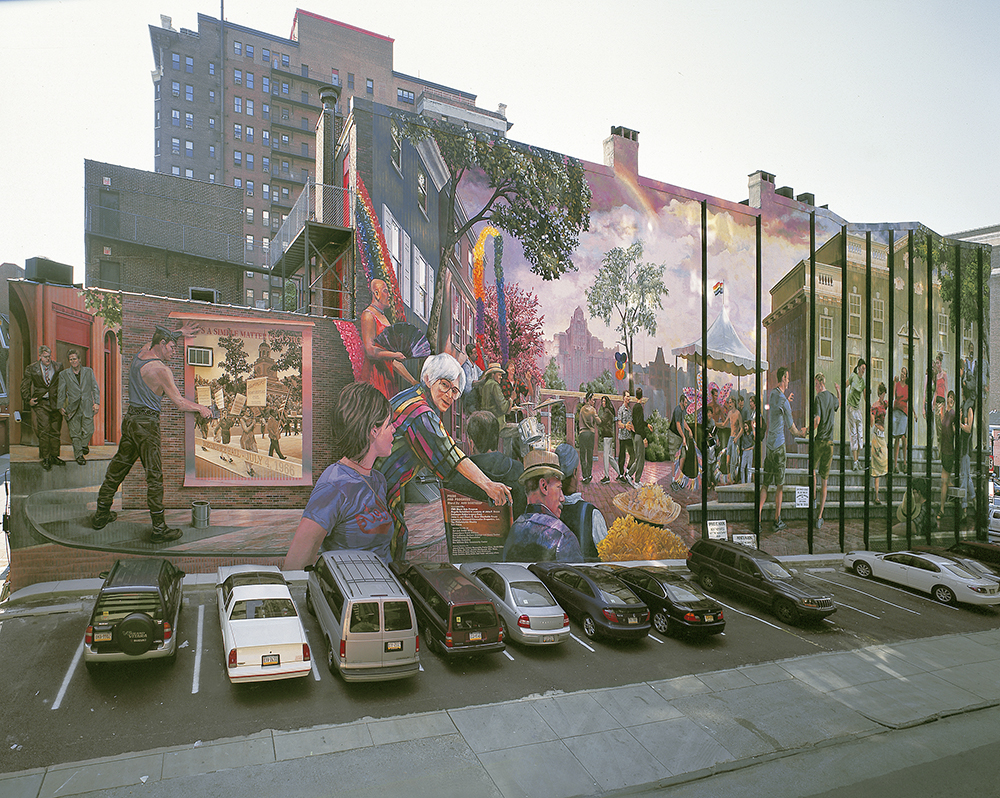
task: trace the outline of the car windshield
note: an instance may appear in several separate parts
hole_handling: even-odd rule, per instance
[[[704,600],[706,597],[698,591],[685,585],[673,584],[667,584],[665,587],[669,598],[675,603],[691,603]]]
[[[536,582],[517,582],[511,584],[511,590],[515,604],[519,607],[545,607],[554,606],[556,602],[543,584]]]
[[[296,617],[297,615],[293,602],[289,599],[272,598],[266,599],[236,601],[230,614],[230,620],[258,620],[262,619]]]
[[[963,559],[960,563],[962,567],[981,577],[986,577],[991,579],[995,579],[997,575],[995,571],[982,564],[977,561],[969,559]]]
[[[453,608],[453,620],[452,629],[457,630],[469,630],[493,627],[497,625],[496,614],[492,604],[485,604],[465,605]]]
[[[157,620],[162,620],[162,610],[158,593],[152,591],[120,593],[111,591],[101,594],[93,613],[94,622],[105,623],[119,620],[130,614],[137,612],[144,613]]]
[[[619,606],[636,605],[643,603],[623,582],[610,575],[594,570],[592,578],[597,584],[606,603]]]
[[[788,580],[793,576],[778,563],[770,560],[756,560],[757,563],[766,576],[773,579]]]

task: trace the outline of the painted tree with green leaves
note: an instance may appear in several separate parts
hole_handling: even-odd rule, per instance
[[[440,194],[440,265],[445,265],[458,240],[486,222],[519,240],[532,272],[550,281],[575,268],[571,257],[578,244],[580,232],[589,229],[591,193],[580,160],[511,141],[504,137],[425,117],[397,114],[393,122],[402,137],[420,147],[430,142],[436,147],[448,170],[447,183]],[[438,267],[428,325],[428,337],[437,352],[447,333],[447,325],[441,325],[446,269]],[[475,171],[482,172],[490,194],[480,208],[464,206],[466,216],[458,216],[460,186],[464,177]]]
[[[615,247],[607,252],[593,284],[586,292],[590,317],[600,319],[620,333],[628,362],[628,390],[633,391],[633,342],[636,335],[644,331],[651,336],[655,334],[657,326],[656,311],[662,308],[662,297],[669,294],[664,282],[665,264],[642,263],[643,241],[637,240],[627,248]]]

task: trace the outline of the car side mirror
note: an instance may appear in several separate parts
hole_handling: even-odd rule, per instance
[[[99,578],[103,580],[107,579],[109,575],[109,571],[104,571],[99,574]]]
[[[797,575],[798,574],[798,570],[794,568],[788,568],[789,572],[793,575]]]
[[[303,570],[307,572],[311,572],[315,569],[315,565],[313,564],[308,564],[304,566]]]
[[[751,575],[754,579],[759,581],[763,579],[763,575],[759,572],[755,572]]]

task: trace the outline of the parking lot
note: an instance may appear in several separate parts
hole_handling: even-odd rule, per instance
[[[180,648],[176,663],[147,662],[107,667],[91,677],[80,660],[81,642],[94,596],[60,597],[61,607],[39,608],[32,614],[0,614],[0,663],[8,688],[0,713],[5,743],[0,749],[0,773],[69,761],[251,734],[264,729],[292,729],[503,701],[532,695],[600,688],[718,670],[805,655],[965,631],[978,631],[1000,627],[1000,610],[940,605],[926,596],[874,580],[864,580],[833,564],[824,568],[800,569],[802,578],[833,593],[839,610],[824,622],[805,626],[783,625],[763,607],[719,593],[727,618],[726,633],[702,640],[663,638],[655,632],[636,643],[588,640],[575,622],[569,642],[554,648],[508,648],[505,653],[448,662],[422,649],[422,671],[414,678],[394,682],[347,684],[326,670],[326,649],[315,620],[304,611],[304,583],[292,585],[311,643],[314,667],[308,677],[290,681],[231,686],[227,678],[213,590],[208,587],[187,588],[178,633]]]

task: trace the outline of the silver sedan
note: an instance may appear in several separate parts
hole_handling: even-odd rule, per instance
[[[503,627],[505,640],[527,645],[545,645],[561,643],[569,638],[570,628],[568,616],[539,578],[522,566],[502,563],[478,563],[461,563],[460,569],[484,589],[497,610]]]

